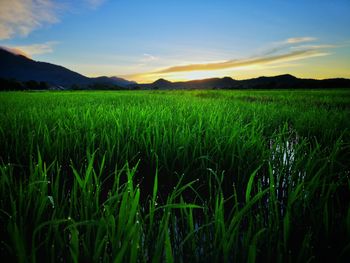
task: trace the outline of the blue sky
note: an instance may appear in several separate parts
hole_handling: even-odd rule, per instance
[[[143,82],[149,82],[161,77],[173,80],[183,80],[200,78],[229,76],[238,79],[268,75],[290,73],[300,77],[324,78],[333,77],[350,77],[350,1],[332,0],[334,1],[319,0],[289,1],[285,0],[253,1],[161,0],[87,0],[65,1],[41,0],[0,0],[0,45],[22,51],[34,59],[59,64],[88,76],[120,76]]]

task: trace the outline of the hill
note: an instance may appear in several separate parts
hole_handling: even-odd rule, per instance
[[[350,88],[350,80],[341,78],[319,80],[311,79],[301,79],[291,75],[286,74],[272,77],[261,77],[243,80],[236,80],[229,77],[219,78],[213,78],[183,82],[172,82],[162,79],[161,79],[149,84],[143,84],[131,85],[132,88],[151,89],[296,89],[341,88]]]
[[[14,54],[0,47],[0,81],[2,85],[1,89],[5,89],[10,86],[14,89],[92,89],[97,90],[132,89],[161,90],[174,89],[190,90],[193,89],[313,89],[336,88],[350,88],[350,80],[341,78],[319,80],[311,79],[301,79],[288,74],[270,77],[261,77],[243,80],[236,80],[229,77],[176,82],[171,82],[164,79],[159,79],[153,83],[145,84],[140,84],[117,77],[109,77],[103,76],[95,78],[90,78],[61,66],[45,62],[35,61],[24,56]]]
[[[135,82],[131,82],[118,77],[104,77],[90,78],[61,66],[44,62],[35,61],[24,56],[14,54],[4,49],[0,48],[0,78],[7,79],[14,79],[23,82],[30,81],[45,82],[52,86],[58,86],[66,88],[70,88],[74,85],[85,89],[97,84],[102,85],[113,85],[121,87],[124,87],[131,84],[135,84]]]

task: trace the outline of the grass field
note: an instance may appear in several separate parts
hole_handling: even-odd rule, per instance
[[[350,256],[350,90],[264,91],[158,91],[92,92],[0,92],[0,222],[1,256],[21,262],[253,262],[295,262],[346,261]]]

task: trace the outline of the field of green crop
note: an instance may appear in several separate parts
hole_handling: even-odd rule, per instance
[[[0,97],[0,254],[10,262],[271,262],[345,262],[350,256],[350,90],[337,90],[261,91],[132,91],[110,92],[1,92]]]

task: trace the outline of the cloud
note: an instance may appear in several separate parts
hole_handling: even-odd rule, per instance
[[[12,53],[16,55],[21,55],[29,58],[28,54],[24,53],[22,50],[12,47],[10,47],[0,46],[0,49],[2,49]]]
[[[34,44],[22,46],[16,46],[13,48],[20,50],[24,53],[29,55],[30,56],[44,54],[53,52],[53,47],[59,42],[53,41],[49,41],[51,42],[47,42],[39,44]]]
[[[141,62],[149,62],[153,61],[158,60],[158,57],[152,55],[147,53],[144,53],[142,59],[141,57]]]
[[[27,36],[31,32],[36,29],[41,27],[46,24],[50,24],[55,23],[59,21],[56,14],[57,9],[57,5],[51,0],[13,0],[9,1],[5,0],[0,0],[0,39],[9,39],[17,35],[22,36]]]
[[[283,42],[290,44],[296,44],[300,43],[311,42],[317,40],[317,38],[311,37],[295,37],[293,38],[289,38],[285,41]]]
[[[105,3],[105,0],[85,0],[85,1],[89,6],[90,8],[94,9],[98,7],[103,4],[104,1]]]
[[[217,70],[247,66],[256,65],[266,64],[278,62],[282,62],[303,59],[318,56],[323,56],[328,54],[328,53],[313,49],[309,49],[307,50],[303,50],[293,51],[288,53],[268,56],[257,57],[246,59],[229,60],[227,61],[211,63],[201,64],[191,64],[187,65],[175,66],[160,70],[152,73],[156,74],[171,73],[177,72],[192,71],[198,71]]]
[[[46,0],[0,0],[0,40],[10,39],[16,36],[26,37],[33,31],[47,25],[53,24],[59,22],[59,11],[65,10],[65,11],[74,9],[74,7],[96,9],[106,1],[104,0],[89,0],[73,1],[70,4],[68,1]]]
[[[340,45],[326,44],[322,44],[318,45],[305,45],[293,46],[290,48],[294,50],[309,49],[331,49],[341,47]]]
[[[30,58],[35,55],[37,55],[49,53],[53,52],[53,47],[59,43],[55,41],[52,41],[48,42],[37,44],[26,45],[9,47],[0,46],[0,48],[1,48],[10,52],[17,55],[22,55],[27,57]]]
[[[333,45],[315,44],[311,45],[306,42],[312,42],[316,40],[316,38],[310,37],[297,37],[293,38],[290,38],[283,41],[277,42],[271,44],[272,48],[264,52],[260,52],[260,54],[245,58],[237,59],[232,59],[224,61],[205,63],[188,64],[184,65],[178,65],[146,73],[133,75],[138,77],[143,76],[151,76],[172,74],[175,73],[197,71],[211,71],[224,70],[245,67],[277,64],[281,65],[287,62],[301,60],[313,57],[321,56],[325,56],[330,54],[327,50],[331,48],[336,48],[337,46]]]
[[[285,40],[273,43],[269,45],[269,49],[268,49],[261,53],[264,55],[268,55],[277,53],[281,51],[284,51],[289,48],[298,48],[300,47],[302,43],[313,42],[317,40],[317,38],[311,37],[296,37],[292,38],[289,38]]]

